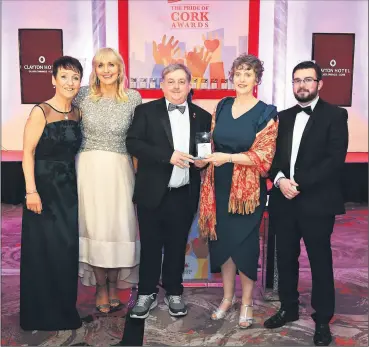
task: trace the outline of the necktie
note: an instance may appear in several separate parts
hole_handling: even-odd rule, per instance
[[[312,106],[303,107],[299,105],[296,106],[298,110],[297,113],[301,112],[302,111],[309,115],[311,115],[313,112],[312,108],[310,107]]]
[[[175,105],[171,103],[169,103],[168,107],[168,111],[172,111],[176,109],[177,109],[183,114],[185,112],[186,106],[183,106]]]

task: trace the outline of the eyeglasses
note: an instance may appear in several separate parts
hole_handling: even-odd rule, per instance
[[[298,79],[293,79],[292,82],[293,85],[300,85],[302,82],[307,85],[310,84],[314,83],[312,82],[317,82],[320,80],[316,79],[315,79],[311,77],[307,77],[307,78],[302,79],[304,80]]]

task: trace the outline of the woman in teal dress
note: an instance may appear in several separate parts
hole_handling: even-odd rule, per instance
[[[204,161],[214,165],[213,178],[216,212],[216,239],[210,240],[209,245],[211,268],[211,272],[221,272],[224,289],[223,299],[217,310],[213,312],[211,318],[215,320],[223,318],[229,309],[235,301],[234,292],[235,276],[238,271],[242,286],[242,302],[239,323],[240,328],[248,328],[253,322],[253,309],[252,295],[254,283],[257,279],[257,272],[259,253],[259,229],[267,198],[266,179],[255,169],[255,189],[259,197],[257,203],[253,204],[242,203],[241,212],[239,204],[231,203],[232,180],[235,180],[235,164],[238,164],[236,175],[241,176],[247,172],[246,167],[255,168],[258,161],[248,152],[256,141],[258,132],[262,136],[267,126],[275,122],[277,111],[275,107],[256,99],[253,95],[254,87],[261,82],[263,70],[262,64],[259,59],[251,55],[242,55],[234,61],[230,74],[230,79],[234,81],[237,98],[225,98],[218,103],[215,114],[215,126],[213,134],[214,153]],[[276,128],[275,124],[271,135],[265,140],[265,149],[268,154],[268,163],[270,163],[274,154]],[[248,183],[244,187],[238,186],[246,191]],[[200,205],[200,220],[202,207]],[[203,189],[206,190],[206,184]]]

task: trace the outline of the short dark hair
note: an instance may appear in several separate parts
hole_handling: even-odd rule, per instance
[[[242,54],[233,61],[231,69],[229,72],[229,78],[232,83],[234,79],[235,70],[242,69],[252,70],[255,72],[256,78],[257,83],[260,85],[263,74],[264,69],[263,67],[263,63],[260,59],[253,55],[244,53],[245,54]]]
[[[292,78],[294,78],[294,74],[297,70],[308,69],[314,69],[316,73],[317,80],[320,81],[322,78],[322,74],[320,66],[315,62],[313,61],[303,61],[294,67],[292,74]]]
[[[67,70],[72,70],[80,74],[80,78],[82,79],[83,75],[83,69],[81,64],[79,60],[70,56],[62,56],[54,61],[53,64],[53,76],[56,78],[59,68],[63,68]]]

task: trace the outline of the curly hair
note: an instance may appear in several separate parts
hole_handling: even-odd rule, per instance
[[[115,50],[111,48],[100,48],[96,53],[92,61],[92,71],[89,78],[90,96],[92,100],[97,101],[101,99],[102,95],[100,84],[98,78],[96,74],[96,68],[100,62],[108,60],[117,64],[119,69],[118,79],[116,85],[116,100],[121,102],[122,101],[128,101],[128,97],[126,93],[128,82],[125,72],[125,65],[122,56]]]
[[[245,54],[242,54],[234,60],[230,71],[229,72],[229,78],[232,83],[234,79],[234,77],[235,71],[241,69],[249,70],[253,70],[255,72],[257,84],[261,84],[261,81],[264,69],[263,66],[263,62],[255,56],[253,55],[247,54],[243,53]]]

